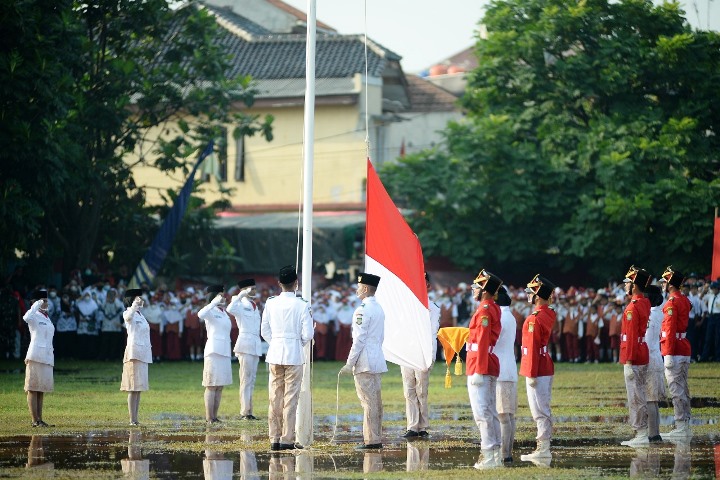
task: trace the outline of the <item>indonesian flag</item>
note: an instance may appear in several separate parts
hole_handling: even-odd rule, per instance
[[[383,352],[387,361],[419,370],[426,370],[432,365],[432,337],[430,325],[423,256],[419,241],[389,196],[368,159],[367,164],[367,207],[365,271],[382,277],[375,295],[385,314],[385,333]]]
[[[719,219],[716,214],[714,221],[714,233],[713,254],[712,259],[711,280],[717,280],[720,276],[720,218]]]

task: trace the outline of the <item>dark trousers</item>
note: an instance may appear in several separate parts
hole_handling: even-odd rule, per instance
[[[720,361],[720,314],[711,314],[706,319],[705,339],[703,351],[701,357],[701,361],[709,361],[712,357],[716,361]]]

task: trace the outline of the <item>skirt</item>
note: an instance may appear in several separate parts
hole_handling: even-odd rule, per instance
[[[148,363],[137,360],[130,360],[123,363],[123,369],[120,390],[130,392],[146,391],[149,390],[148,371]]]
[[[24,391],[43,392],[52,392],[54,388],[53,367],[52,365],[37,362],[30,360],[26,360],[26,374],[25,378]]]
[[[204,365],[202,386],[206,387],[215,386],[223,386],[232,384],[232,379],[231,358],[215,354],[211,354],[204,357]]]

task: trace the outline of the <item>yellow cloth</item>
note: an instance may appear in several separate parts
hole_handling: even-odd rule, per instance
[[[454,357],[456,356],[455,375],[462,375],[462,363],[459,354],[466,342],[469,334],[469,329],[464,327],[446,327],[439,329],[437,336],[443,347],[447,366],[445,380],[445,388],[451,388],[452,382],[450,370],[450,366]]]

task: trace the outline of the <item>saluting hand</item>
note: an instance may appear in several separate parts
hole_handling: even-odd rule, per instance
[[[340,374],[352,374],[353,372],[353,367],[350,365],[347,364],[343,366],[339,373]]]

